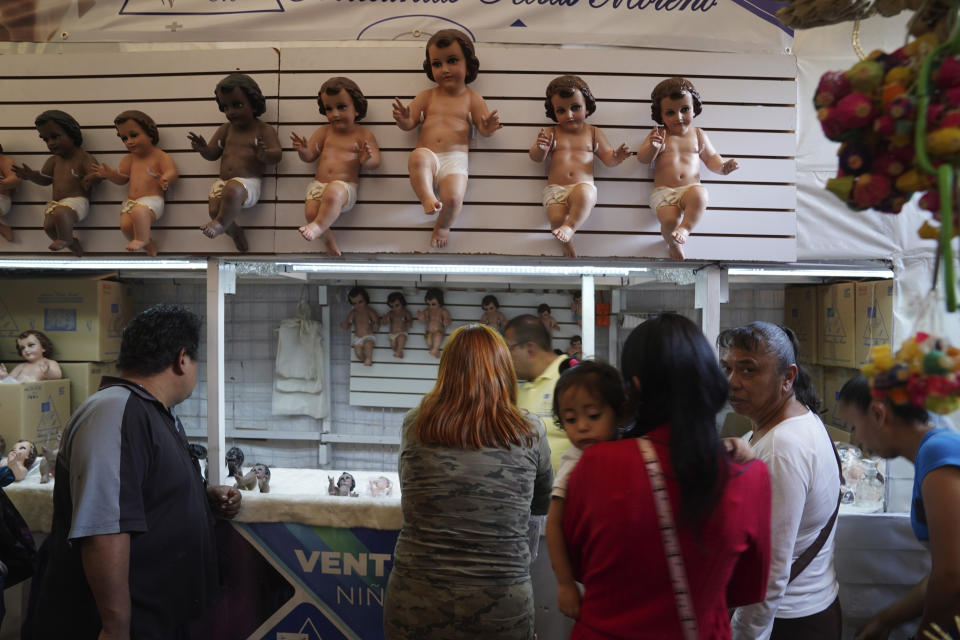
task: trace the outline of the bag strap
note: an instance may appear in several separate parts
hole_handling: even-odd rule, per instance
[[[670,576],[671,583],[685,640],[697,640],[698,636],[695,613],[689,595],[689,589],[682,554],[676,532],[669,498],[656,452],[650,442],[645,438],[638,438],[637,442],[643,457],[653,493],[653,498]]]
[[[833,513],[828,521],[821,530],[816,540],[792,563],[788,583],[792,582],[813,560],[823,547],[832,530],[838,515],[841,499],[841,495],[838,495],[837,504]],[[842,465],[839,456],[831,438],[830,443],[831,448],[834,453],[838,467],[841,487],[844,483],[844,479],[842,471]],[[826,433],[826,427],[824,429]]]

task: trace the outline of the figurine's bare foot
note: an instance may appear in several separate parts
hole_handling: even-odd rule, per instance
[[[441,354],[439,350],[431,349],[429,352],[432,356],[439,359],[441,356]]]
[[[71,241],[67,247],[74,256],[79,257],[83,257],[83,250],[81,245],[78,239],[74,237]]]
[[[139,251],[143,249],[147,245],[147,241],[137,240],[133,240],[124,247],[128,251]]]
[[[342,254],[340,249],[336,241],[334,233],[329,229],[321,236],[327,247],[327,254],[333,256],[341,256]]]
[[[68,243],[66,241],[58,239],[50,244],[47,248],[51,251],[59,251],[67,247]]]
[[[395,351],[394,350],[393,355],[396,358],[402,358],[402,353]]]
[[[433,199],[431,201],[427,201],[423,202],[424,211],[426,215],[433,215],[439,213],[441,210],[443,205],[439,200]]]
[[[685,244],[690,234],[689,229],[679,226],[672,232],[671,236],[673,241],[677,244]]]
[[[158,250],[154,243],[153,244],[152,240],[147,242],[143,249],[150,257],[157,257],[158,253]]]
[[[0,237],[3,237],[6,241],[11,242],[13,241],[13,232],[11,227],[5,224],[0,223]]]
[[[373,365],[372,359],[365,359],[363,363],[364,366],[372,366],[372,363]]]
[[[450,232],[451,229],[435,226],[432,235],[431,234],[430,246],[434,248],[443,248],[448,244]]]
[[[319,237],[322,233],[321,227],[313,222],[300,227],[299,230],[304,239],[311,241]]]
[[[577,258],[576,250],[572,241],[569,242],[561,242],[561,246],[562,252],[564,257]]]
[[[568,243],[572,238],[574,234],[574,229],[567,225],[562,225],[552,230],[553,235],[562,243]]]
[[[233,240],[237,250],[242,253],[247,252],[249,248],[243,228],[234,223],[227,232],[227,233]]]
[[[685,255],[682,248],[681,244],[668,243],[668,250],[670,257],[679,260],[685,260]]]
[[[200,228],[204,235],[209,238],[214,238],[224,233],[225,229],[218,219],[213,219],[205,225]]]

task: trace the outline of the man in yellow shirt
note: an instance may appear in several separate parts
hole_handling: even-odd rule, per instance
[[[551,450],[551,461],[556,472],[562,453],[572,446],[564,431],[556,426],[553,415],[553,391],[560,374],[560,366],[568,357],[564,355],[558,355],[552,350],[550,337],[539,318],[532,315],[520,315],[510,320],[506,326],[503,333],[511,354],[520,383],[517,400],[518,406],[540,417],[544,424]]]

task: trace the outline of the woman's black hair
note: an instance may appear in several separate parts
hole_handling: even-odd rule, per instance
[[[624,346],[621,361],[622,372],[627,385],[629,401],[635,417],[635,425],[624,437],[640,437],[663,423],[670,423],[670,441],[671,461],[680,489],[680,517],[689,524],[699,525],[710,515],[723,491],[728,475],[726,457],[718,433],[716,416],[728,398],[728,383],[707,340],[696,325],[684,316],[666,313],[646,321],[631,332]],[[635,377],[640,387],[634,385]]]
[[[569,367],[562,373],[555,386],[553,396],[553,414],[556,425],[560,430],[564,429],[560,413],[559,402],[564,392],[571,388],[581,388],[598,397],[607,405],[611,407],[618,419],[618,424],[626,412],[626,394],[623,380],[618,370],[614,367],[608,364],[592,360],[588,360]]]
[[[820,401],[811,378],[805,367],[797,361],[799,346],[796,335],[791,329],[768,322],[758,321],[724,331],[718,336],[717,343],[720,349],[736,348],[753,353],[770,353],[775,357],[777,365],[777,374],[783,374],[791,364],[797,365],[797,374],[793,382],[792,389],[797,400],[806,407],[815,413],[819,413]]]
[[[862,413],[866,413],[870,405],[876,398],[872,395],[868,379],[863,374],[858,374],[847,381],[841,388],[838,394],[838,402],[852,406]],[[894,404],[888,400],[887,403],[894,415],[905,422],[927,424],[930,420],[929,414],[926,409],[911,402],[900,404]]]

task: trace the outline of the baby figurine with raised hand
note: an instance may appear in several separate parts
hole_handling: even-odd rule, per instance
[[[50,358],[54,351],[52,343],[44,333],[34,330],[26,330],[17,337],[17,351],[25,361],[8,373],[4,365],[0,363],[0,382],[37,382],[47,380],[57,380],[63,377],[59,364]]]

